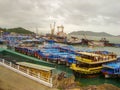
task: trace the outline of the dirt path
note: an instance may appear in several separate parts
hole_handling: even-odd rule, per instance
[[[40,84],[32,80],[30,80],[30,79],[18,74],[19,73],[16,73],[2,66],[0,66],[0,90],[57,90],[59,89],[50,88]]]

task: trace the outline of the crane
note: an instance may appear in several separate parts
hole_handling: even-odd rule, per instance
[[[51,34],[51,40],[53,38],[55,30],[55,21],[53,26],[52,28],[52,24],[50,24]]]

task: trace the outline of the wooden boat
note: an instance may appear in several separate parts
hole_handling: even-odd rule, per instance
[[[77,76],[83,77],[87,77],[85,76],[90,77],[95,76],[99,73],[101,72],[103,62],[104,63],[114,61],[116,60],[116,54],[112,53],[113,52],[100,51],[98,52],[79,52],[77,53],[81,55],[77,56],[76,57],[77,62],[76,64],[72,64],[70,68],[72,69],[75,75],[75,76],[79,77]]]
[[[48,61],[46,62],[50,61],[48,62],[53,62],[59,64],[66,64],[68,66],[75,61],[75,55],[76,53],[73,47],[71,46],[67,47],[69,46],[61,46],[57,44],[50,44],[46,45],[40,48],[41,47],[37,48],[39,47],[20,47],[22,46],[15,47],[15,51],[20,53],[25,54],[29,56],[31,56],[41,59]]]
[[[19,69],[24,71],[27,70],[27,73],[38,78],[40,78],[44,80],[49,82],[50,78],[52,78],[53,72],[53,71],[55,68],[45,66],[41,65],[33,64],[34,63],[22,62],[17,62],[18,66],[19,64]]]

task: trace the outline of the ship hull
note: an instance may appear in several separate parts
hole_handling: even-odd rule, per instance
[[[99,73],[88,74],[84,74],[79,72],[73,71],[74,76],[77,78],[95,78],[99,76],[100,75],[100,71]]]

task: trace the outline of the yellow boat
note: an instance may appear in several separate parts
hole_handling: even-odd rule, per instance
[[[76,56],[77,63],[76,64],[72,64],[70,67],[74,72],[74,73],[78,75],[76,76],[92,75],[100,73],[102,68],[102,64],[108,62],[109,62],[117,60],[117,55],[111,52],[110,52],[106,54],[104,54],[100,53],[100,50],[98,54],[98,52],[78,52],[79,56]]]

